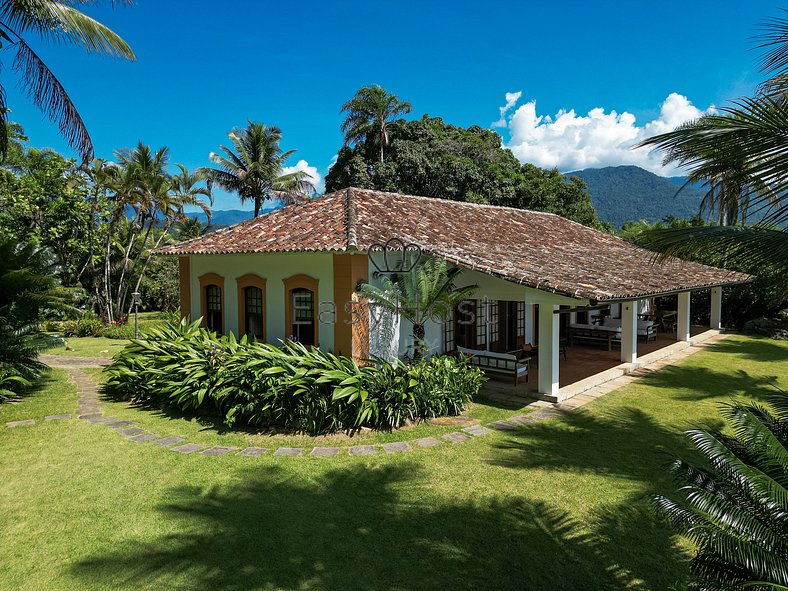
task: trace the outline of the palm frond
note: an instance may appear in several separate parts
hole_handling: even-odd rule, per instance
[[[91,139],[85,124],[62,84],[39,57],[22,39],[16,45],[17,51],[13,67],[22,74],[22,81],[23,87],[36,105],[49,116],[50,120],[57,123],[61,133],[71,147],[78,151],[84,161],[91,160],[93,153],[93,147]]]
[[[35,32],[45,39],[54,42],[66,40],[82,47],[89,52],[102,53],[131,60],[136,59],[134,52],[122,38],[109,28],[66,3],[52,0],[7,0],[0,9],[0,21],[20,35],[26,32]]]
[[[698,227],[652,230],[643,234],[640,244],[645,247],[658,252],[655,258],[658,263],[674,257],[686,259],[696,259],[700,257],[710,257],[719,265],[735,270],[753,273],[769,270],[788,273],[788,232],[761,226],[706,226]]]

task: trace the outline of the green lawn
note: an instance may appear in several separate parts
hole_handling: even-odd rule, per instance
[[[738,395],[761,400],[774,383],[788,389],[788,344],[734,336],[683,362],[597,400],[585,409],[511,433],[497,433],[456,446],[449,445],[390,456],[318,458],[260,458],[181,456],[154,445],[128,443],[106,428],[73,420],[0,431],[0,589],[187,589],[191,590],[280,589],[681,589],[689,549],[656,520],[648,504],[653,495],[673,490],[663,468],[672,455],[689,451],[680,431],[696,424],[717,423],[716,405]],[[57,371],[43,388],[17,405],[0,405],[0,422],[73,410],[74,393]],[[145,426],[167,434],[190,428],[183,419],[131,410],[144,418]],[[200,437],[223,437],[209,428]]]
[[[125,346],[129,342],[124,339],[112,339],[104,337],[68,337],[64,346],[49,350],[45,353],[70,356],[85,357],[111,357]],[[141,312],[139,316],[139,327],[141,331],[162,325],[165,321],[166,315],[161,312]],[[133,315],[128,321],[133,328],[134,319]]]

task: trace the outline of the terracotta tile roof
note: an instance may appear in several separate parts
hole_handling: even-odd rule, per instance
[[[602,301],[638,297],[681,290],[746,282],[749,276],[689,262],[677,261],[659,265],[653,264],[653,254],[621,239],[578,224],[554,214],[361,189],[349,188],[313,200],[305,204],[288,206],[264,215],[194,239],[160,249],[159,253],[185,255],[266,252],[318,251],[365,251],[372,245],[396,237],[416,244],[426,252],[444,257],[460,266],[503,278],[509,281],[568,296]]]

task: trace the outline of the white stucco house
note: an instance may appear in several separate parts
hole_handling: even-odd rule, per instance
[[[450,352],[462,347],[504,352],[526,343],[538,343],[538,391],[549,396],[557,394],[561,324],[598,326],[592,321],[601,308],[609,308],[623,362],[636,360],[638,338],[648,338],[648,330],[639,318],[657,295],[678,294],[677,339],[690,339],[690,292],[710,288],[712,301],[711,327],[720,327],[722,287],[748,281],[751,277],[687,261],[653,265],[653,254],[620,239],[553,214],[351,188],[287,207],[203,236],[159,249],[160,254],[179,256],[182,314],[201,318],[209,328],[221,332],[248,333],[274,344],[289,337],[344,355],[363,358],[369,354],[370,332],[378,329],[356,291],[360,283],[376,281],[379,247],[393,238],[418,248],[425,256],[442,257],[463,270],[458,284],[479,286],[474,299],[465,303],[465,309],[475,309],[473,322],[459,322],[457,310],[447,322],[428,322],[426,338],[432,352]],[[408,346],[412,328],[404,321],[399,324],[399,351],[404,352]]]

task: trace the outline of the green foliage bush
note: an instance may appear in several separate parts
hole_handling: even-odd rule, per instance
[[[132,323],[128,323],[122,325],[108,324],[104,324],[100,334],[103,337],[113,339],[134,339],[134,327]]]
[[[290,342],[281,347],[229,337],[218,337],[199,326],[199,321],[189,324],[184,320],[179,325],[171,324],[150,330],[144,339],[134,340],[121,351],[106,370],[108,377],[106,388],[110,394],[138,402],[173,405],[184,411],[202,410],[223,416],[227,423],[282,427],[295,431],[314,434],[365,427],[387,429],[401,426],[404,422],[460,413],[478,391],[484,379],[483,375],[464,360],[436,355],[411,366],[401,362],[360,366],[352,360]]]
[[[96,337],[101,336],[103,332],[106,328],[107,324],[99,318],[94,316],[85,316],[79,319],[61,322],[61,331],[65,337]]]

